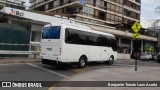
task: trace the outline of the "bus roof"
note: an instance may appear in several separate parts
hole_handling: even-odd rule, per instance
[[[64,25],[68,27],[69,28],[70,27],[76,30],[82,30],[83,31],[95,33],[104,35],[108,36],[115,37],[114,35],[109,33],[98,31],[93,30],[89,27],[85,25],[82,25],[77,23],[73,23],[69,22],[71,23],[68,23],[64,22],[66,23],[60,22],[58,23],[57,21],[56,23],[52,23],[47,25],[45,25],[45,27],[50,26],[56,26],[54,25],[59,26],[60,26]],[[79,29],[79,28],[80,28],[81,29]]]

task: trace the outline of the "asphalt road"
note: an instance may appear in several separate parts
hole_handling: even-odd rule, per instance
[[[134,60],[123,60],[119,61],[116,61],[114,65],[111,66],[104,63],[90,63],[87,67],[83,69],[79,69],[73,66],[72,67],[70,66],[68,67],[58,68],[54,66],[46,65],[44,65],[40,63],[31,63],[13,64],[0,64],[0,81],[61,81],[65,79],[70,78],[81,73],[85,73],[85,72],[94,70],[104,68],[117,68],[130,67],[134,69]],[[138,67],[159,67],[160,65],[160,64],[154,61],[147,62],[139,61],[138,62]],[[47,90],[50,88],[48,87],[44,88],[23,88],[23,90]],[[22,88],[0,88],[0,90],[22,90]]]
[[[58,67],[47,65],[46,65],[39,63],[21,63],[17,64],[0,64],[0,81],[60,81],[66,78],[68,78],[72,76],[85,71],[89,69],[87,67],[83,69],[79,69],[76,67],[72,66],[68,66],[60,68]],[[2,89],[3,90],[22,90],[22,88],[0,88],[0,90]],[[29,90],[48,90],[48,88],[29,88]],[[27,88],[23,88],[23,90],[28,90]]]

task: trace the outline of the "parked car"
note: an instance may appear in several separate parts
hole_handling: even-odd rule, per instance
[[[150,61],[148,60],[152,59],[152,55],[144,53],[142,55],[141,53],[140,60],[146,61]]]
[[[152,56],[152,60],[153,60],[157,61],[158,57],[158,55],[157,54],[153,54]]]

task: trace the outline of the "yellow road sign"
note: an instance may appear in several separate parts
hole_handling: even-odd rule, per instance
[[[140,34],[138,33],[134,33],[133,36],[133,38],[137,39],[140,38]]]
[[[132,27],[131,27],[134,32],[137,33],[142,27],[139,22],[135,22]]]

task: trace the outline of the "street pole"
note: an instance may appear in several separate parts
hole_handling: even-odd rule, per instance
[[[137,58],[135,61],[135,71],[137,71]]]
[[[143,27],[138,23],[140,22],[136,22],[131,26],[133,27],[131,27],[134,32],[133,35],[134,40],[135,38],[135,43],[139,43],[137,42],[138,40],[138,38],[140,38],[139,30]],[[138,51],[134,54],[135,62],[135,71],[137,71],[137,61],[140,56],[140,53]]]
[[[135,71],[137,71],[137,64],[138,56],[138,52],[136,53],[135,62]],[[136,39],[136,41],[137,41],[137,40]]]
[[[135,62],[135,71],[137,71],[137,63],[138,65],[137,61],[139,56],[138,52],[135,52],[134,56]],[[135,43],[137,43],[137,39],[135,37]]]

